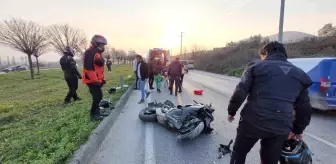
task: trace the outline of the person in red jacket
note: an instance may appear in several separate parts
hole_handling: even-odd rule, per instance
[[[84,65],[82,79],[83,83],[87,85],[92,96],[92,103],[91,107],[90,116],[91,120],[102,120],[103,118],[100,114],[99,108],[99,104],[102,99],[103,95],[101,87],[106,83],[104,76],[104,66],[105,62],[103,57],[102,54],[104,50],[105,45],[107,45],[107,41],[106,38],[100,35],[94,35],[91,40],[91,44],[90,48],[85,51],[84,56]]]

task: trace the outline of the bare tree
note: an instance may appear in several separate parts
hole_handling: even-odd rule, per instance
[[[115,55],[119,66],[120,62],[121,61],[124,59],[125,59],[126,55],[126,52],[124,50],[120,49],[116,51],[116,55]]]
[[[27,54],[30,70],[31,75],[31,79],[34,79],[34,73],[31,56],[36,52],[38,47],[45,42],[45,38],[42,26],[41,26],[34,22],[30,21],[26,21],[22,19],[14,18],[12,19],[3,21],[0,25],[0,43],[13,49],[24,53]]]
[[[47,37],[48,36],[49,37],[51,46],[52,46],[55,52],[61,53],[66,46],[70,46],[75,49],[75,50],[81,54],[84,52],[87,46],[87,38],[85,34],[82,30],[78,29],[72,27],[67,24],[61,25],[56,24],[48,27]]]
[[[47,42],[43,42],[45,43],[43,44],[37,48],[37,49],[34,54],[33,54],[36,59],[36,63],[38,74],[39,76],[40,74],[40,70],[39,57],[48,52],[49,50],[50,52],[49,44],[48,46]]]
[[[107,58],[105,59],[110,60],[112,57],[112,51],[110,50],[112,50],[108,45],[107,47],[106,45],[105,50],[103,54],[104,58]]]
[[[194,59],[201,55],[205,53],[205,48],[203,48],[203,47],[196,44],[194,44],[193,46],[192,44],[191,51],[191,59]]]
[[[332,36],[336,36],[336,27],[334,26],[330,23],[327,23],[329,24],[325,24],[319,31],[318,29],[318,36],[323,37]]]

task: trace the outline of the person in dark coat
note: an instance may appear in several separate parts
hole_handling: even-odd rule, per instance
[[[144,103],[144,99],[146,94],[146,99],[150,94],[150,92],[145,89],[146,81],[148,78],[148,64],[143,60],[141,55],[136,55],[136,58],[138,62],[137,67],[137,71],[138,81],[139,85],[138,85],[141,92],[141,98],[139,102],[139,104],[140,104]]]
[[[108,67],[108,72],[111,72],[112,62],[108,59],[106,63],[107,69]]]
[[[64,73],[64,78],[68,86],[69,90],[64,100],[64,104],[67,104],[71,102],[71,98],[73,98],[74,101],[80,100],[80,99],[76,91],[77,91],[78,87],[78,79],[81,79],[82,77],[77,68],[77,66],[76,62],[73,58],[75,54],[74,49],[70,48],[72,47],[66,46],[63,52],[63,55],[60,60],[60,64],[62,69]]]
[[[240,113],[240,118],[230,164],[244,164],[247,154],[258,140],[261,140],[261,147],[260,154],[262,163],[267,164],[277,164],[279,160],[284,141],[289,138],[293,138],[302,139],[302,134],[305,128],[309,125],[311,117],[312,111],[308,94],[308,89],[312,84],[312,80],[304,71],[287,61],[287,54],[283,44],[276,42],[270,42],[263,47],[260,52],[261,61],[249,63],[242,76],[229,102],[228,109],[228,121],[232,122],[239,108],[247,96],[247,101]],[[293,110],[295,110],[295,120],[293,124]]]
[[[177,96],[177,92],[182,92],[180,81],[181,79],[182,67],[183,67],[180,61],[179,62],[180,58],[176,58],[176,60],[171,63],[168,68],[168,75],[170,79],[170,84],[169,88],[171,96],[173,92],[173,86],[175,82],[175,96]]]
[[[148,79],[150,89],[154,89],[153,85],[154,81],[154,77],[153,66],[153,62],[155,60],[153,60],[148,63],[148,67],[149,81]]]

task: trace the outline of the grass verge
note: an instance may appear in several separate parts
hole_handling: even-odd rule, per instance
[[[84,100],[65,106],[62,105],[64,98],[67,93],[68,89],[61,70],[56,69],[42,71],[40,79],[29,80],[29,72],[11,73],[4,75],[0,75],[0,163],[37,163],[39,164],[64,163],[71,157],[73,152],[82,144],[86,142],[91,132],[98,124],[98,122],[91,122],[88,117],[91,100],[91,96],[89,93],[88,88],[79,81],[78,95]],[[119,85],[120,79],[120,75],[123,75],[125,83],[129,85],[134,81],[133,72],[130,65],[117,65],[112,68],[112,73],[105,72],[107,83],[103,89],[107,90],[110,87]],[[117,101],[125,90],[119,90],[113,97],[113,102]],[[108,96],[105,91],[103,95]]]

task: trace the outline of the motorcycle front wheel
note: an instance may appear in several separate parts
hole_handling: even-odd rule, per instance
[[[186,131],[181,132],[181,130],[178,134],[177,139],[193,139],[200,135],[202,132],[204,128],[204,122],[200,121],[200,122],[194,124]]]
[[[139,118],[141,121],[148,122],[157,122],[158,120],[157,121],[157,116],[155,108],[151,108],[145,107],[147,108],[142,109],[139,114]]]

